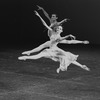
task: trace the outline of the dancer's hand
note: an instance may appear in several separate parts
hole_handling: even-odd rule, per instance
[[[33,11],[35,12],[35,15],[39,16],[39,13],[37,11]]]
[[[65,21],[66,22],[67,22],[67,18],[63,20]]]
[[[71,19],[66,18],[66,21]]]
[[[69,36],[75,40],[76,38],[76,37],[70,34]]]
[[[86,40],[82,42],[85,44],[89,44],[89,41]]]
[[[38,9],[39,10],[43,10],[43,8],[37,5]]]

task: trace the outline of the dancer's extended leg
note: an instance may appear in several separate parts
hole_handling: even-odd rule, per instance
[[[73,61],[72,63],[80,67],[85,70],[90,71],[90,69],[85,65],[83,65],[77,62],[78,61]]]
[[[32,53],[37,52],[43,49],[44,48],[48,47],[50,45],[50,41],[48,41],[39,46],[33,49],[28,51],[22,52],[22,54],[25,54],[30,55]]]
[[[74,40],[64,40],[59,43],[73,44],[83,43],[84,44],[89,44],[89,41],[85,40],[86,41]]]
[[[30,56],[24,56],[18,57],[19,60],[23,60],[30,59],[38,59],[44,57],[48,57],[50,55],[46,52],[42,52],[36,55]]]

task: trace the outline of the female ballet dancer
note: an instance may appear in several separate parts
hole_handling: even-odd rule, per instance
[[[89,68],[85,65],[83,65],[79,63],[76,61],[78,56],[80,55],[75,55],[69,52],[67,52],[57,47],[57,44],[60,43],[74,44],[79,43],[83,43],[87,44],[89,42],[87,41],[83,42],[85,41],[71,40],[66,40],[66,35],[65,37],[61,37],[56,39],[57,40],[50,40],[49,45],[49,49],[44,49],[43,51],[36,55],[28,56],[24,56],[18,57],[19,60],[34,59],[38,59],[44,57],[45,58],[49,58],[55,61],[61,62],[60,63],[60,65],[58,69],[57,67],[57,72],[58,74],[60,70],[63,71],[67,71],[68,66],[71,64],[71,63],[76,65],[88,71],[89,71]],[[56,34],[60,34],[62,31],[62,27],[60,26],[59,25],[56,31]]]
[[[22,52],[22,54],[25,54],[30,55],[32,53],[37,52],[41,50],[50,46],[51,42],[52,41],[57,40],[55,39],[62,37],[60,35],[63,31],[62,26],[59,27],[59,26],[55,28],[55,30],[54,30],[46,24],[46,23],[42,18],[36,10],[35,13],[41,20],[44,26],[49,30],[49,34],[51,34],[49,36],[50,40],[37,47],[33,49],[28,51]],[[70,34],[71,35],[67,35],[66,38],[71,37],[71,39],[75,40],[73,43],[77,44],[75,43],[82,43],[83,42],[84,44],[88,44],[88,41],[79,41],[77,40],[76,42],[75,37],[76,36],[74,36]],[[57,31],[57,29],[59,30],[59,34],[58,35],[56,31]],[[68,43],[68,41],[65,42],[69,44],[71,43]],[[59,28],[60,29],[58,29],[58,28]]]

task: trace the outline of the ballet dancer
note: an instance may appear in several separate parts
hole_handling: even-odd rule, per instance
[[[52,14],[51,17],[52,18],[50,18],[48,13],[44,10],[45,9],[37,5],[38,9],[38,10],[42,10],[45,16],[49,19],[50,23],[50,27],[53,27],[55,25],[60,25],[64,23],[65,22],[67,22],[67,20],[71,20],[66,18],[65,19],[59,22],[57,22],[58,16],[57,18],[56,14]]]
[[[57,47],[57,45],[60,41],[60,43],[64,40],[62,39],[60,40],[59,38],[59,42],[57,41],[53,41],[53,43],[51,43],[51,45],[49,49],[44,49],[43,51],[36,55],[28,56],[24,56],[18,57],[19,60],[34,59],[35,60],[36,59],[43,58],[41,57],[52,59],[53,61],[60,62],[60,64],[59,68],[56,69],[58,70],[56,70],[58,74],[60,71],[60,70],[63,71],[67,71],[68,66],[72,63],[73,64],[78,66],[88,71],[91,70],[85,65],[83,65],[76,61],[79,55],[72,54],[71,52],[67,52]],[[70,40],[66,40],[69,41],[71,43],[72,43],[74,42]]]
[[[63,24],[65,22],[67,22],[67,20],[71,20],[66,18],[59,22],[57,21],[58,17],[57,18],[56,14],[52,14],[51,17],[52,18],[50,18],[48,13],[41,7],[37,5],[38,9],[38,10],[42,10],[45,16],[49,19],[50,25],[50,26],[54,31],[56,27]],[[49,29],[48,32],[48,36],[50,36],[51,35]]]
[[[24,56],[18,57],[19,60],[34,59],[38,59],[44,57],[45,58],[49,58],[55,61],[61,62],[60,63],[59,69],[58,67],[57,69],[57,73],[59,73],[61,69],[61,71],[67,71],[68,66],[71,64],[71,63],[76,65],[88,71],[91,70],[85,65],[83,65],[79,63],[76,61],[78,56],[80,55],[75,55],[69,52],[67,52],[59,48],[58,48],[57,44],[60,43],[74,44],[79,43],[85,43],[86,44],[90,42],[87,41],[83,42],[85,41],[73,40],[66,40],[66,36],[64,37],[57,38],[57,40],[50,41],[49,48],[50,49],[44,49],[43,51],[36,55],[28,56]],[[61,26],[59,26],[56,31],[57,34],[60,34],[61,32],[61,28],[62,30]]]

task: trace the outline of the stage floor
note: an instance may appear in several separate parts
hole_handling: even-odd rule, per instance
[[[9,50],[5,50],[0,52],[0,100],[100,100],[100,51],[96,49],[90,50],[89,49],[85,50],[77,49],[79,50],[73,50],[72,48],[71,52],[75,54],[79,54],[78,62],[82,63],[80,64],[85,64],[89,67],[91,71],[89,72],[86,71],[82,69],[81,68],[71,64],[68,68],[68,71],[62,72],[61,71],[58,75],[56,72],[56,68],[59,67],[59,63],[53,61],[49,59],[42,58],[37,60],[32,60],[20,61],[17,59],[19,55],[20,57],[23,50],[16,50],[11,49]]]

